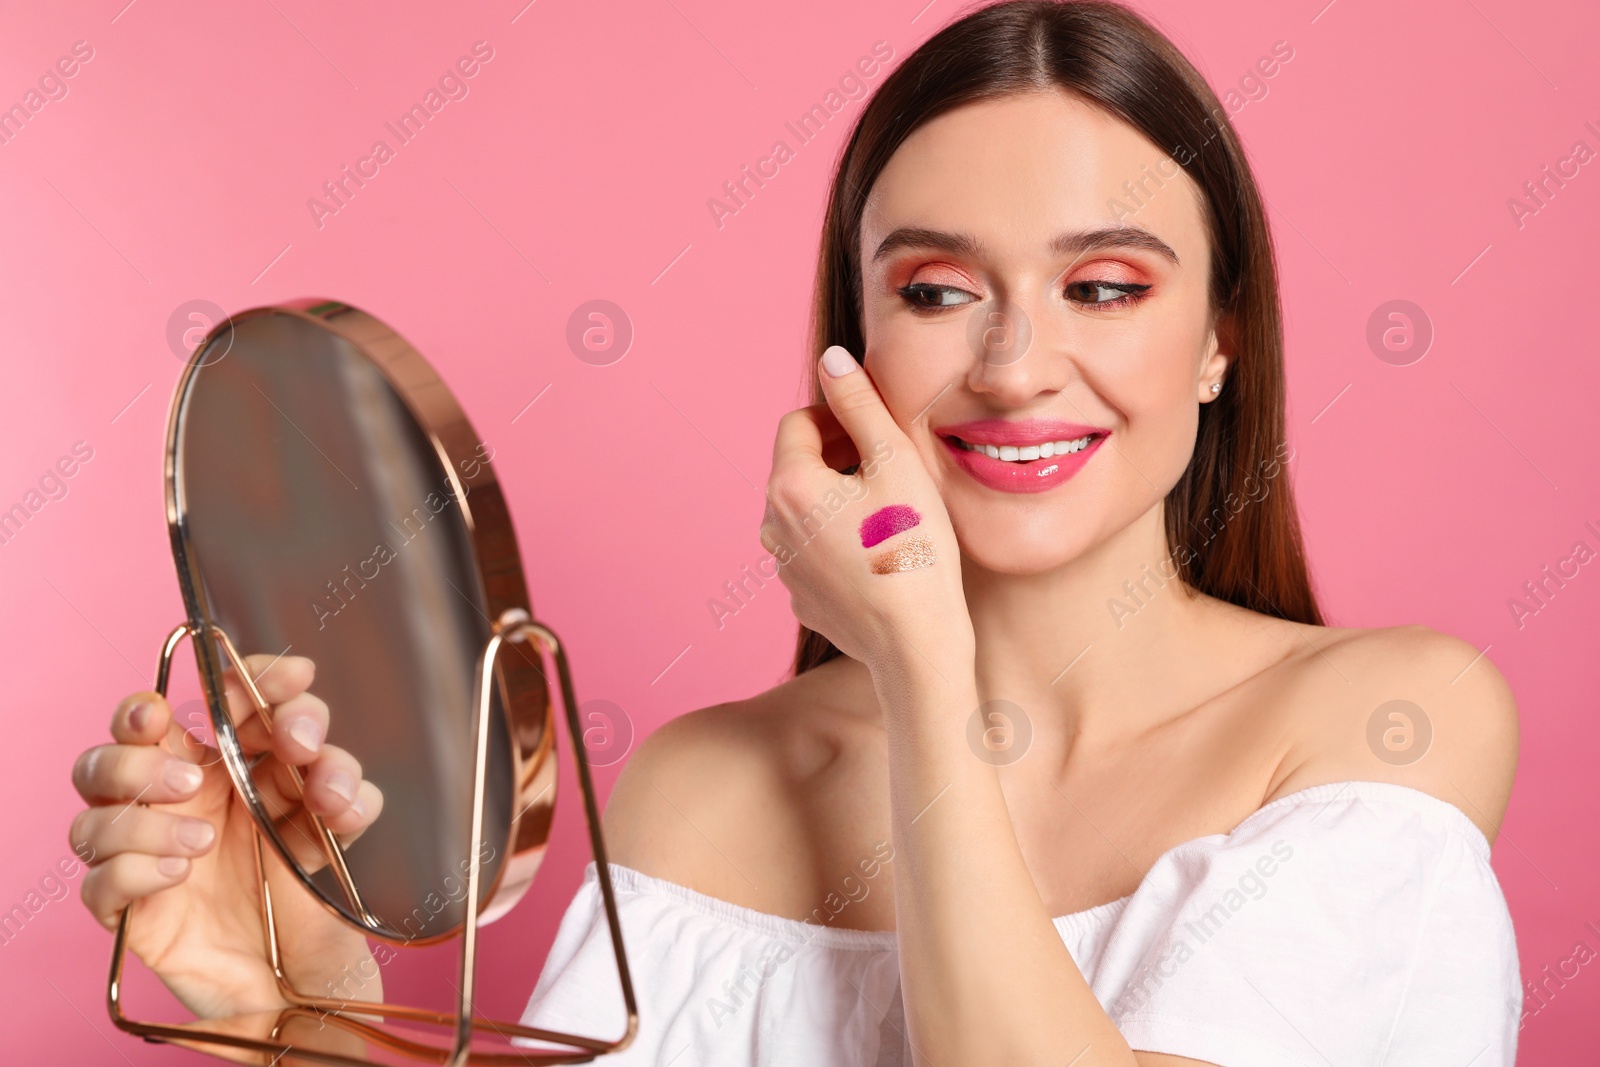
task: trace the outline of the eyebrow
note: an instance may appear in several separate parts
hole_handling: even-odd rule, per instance
[[[1054,256],[1077,255],[1108,248],[1136,248],[1159,254],[1176,265],[1180,262],[1175,250],[1148,230],[1132,226],[1111,226],[1085,231],[1074,231],[1058,234],[1048,242],[1048,251]],[[942,231],[923,227],[900,227],[888,234],[873,253],[872,261],[876,262],[896,249],[905,248],[939,249],[970,258],[979,258],[986,252],[981,241],[966,233]]]

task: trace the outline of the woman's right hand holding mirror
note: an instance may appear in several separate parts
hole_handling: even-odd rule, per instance
[[[73,766],[73,783],[89,806],[72,821],[70,844],[88,866],[80,894],[101,925],[115,930],[123,906],[134,905],[128,946],[197,1017],[210,1018],[286,1007],[267,959],[258,887],[255,833],[251,812],[238,796],[217,749],[203,746],[176,720],[167,701],[151,690],[124,697],[111,720],[112,743],[86,749]],[[315,665],[306,657],[257,655],[244,658],[258,689],[273,709],[270,732],[232,669],[225,674],[227,700],[245,758],[266,752],[252,774],[268,811],[279,813],[279,833],[308,871],[326,864],[309,811],[317,814],[342,843],[348,844],[379,816],[383,797],[350,752],[325,742],[329,717],[328,705],[309,691]],[[308,893],[268,846],[266,864],[284,970],[296,990],[324,996],[331,981],[350,1000],[381,1000],[380,978],[352,981],[351,974],[372,974],[365,938]],[[303,802],[292,780],[291,766],[299,769],[306,787]]]

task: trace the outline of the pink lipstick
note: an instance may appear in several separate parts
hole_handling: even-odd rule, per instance
[[[1064,483],[1087,463],[1112,432],[1105,428],[1046,418],[1012,420],[990,418],[934,428],[955,464],[983,485],[1000,491],[1021,493],[1042,492]]]
[[[870,515],[860,524],[859,533],[863,547],[870,548],[895,535],[919,524],[920,515],[910,506],[897,504],[881,508]]]

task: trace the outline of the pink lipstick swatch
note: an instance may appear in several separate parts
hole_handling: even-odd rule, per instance
[[[868,516],[861,524],[859,532],[863,548],[870,548],[898,533],[916,526],[920,523],[920,515],[908,505],[890,505],[882,508]]]

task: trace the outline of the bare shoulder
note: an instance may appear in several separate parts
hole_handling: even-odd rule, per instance
[[[695,710],[673,718],[652,732],[633,752],[613,788],[602,819],[610,861],[737,904],[775,913],[785,910],[782,886],[808,885],[808,839],[816,834],[816,820],[806,804],[818,780],[829,775],[842,756],[841,723],[851,717],[840,701],[848,668],[828,663],[752,697]]]
[[[1303,626],[1306,650],[1285,664],[1285,711],[1292,717],[1289,750],[1276,774],[1268,800],[1313,785],[1346,780],[1377,780],[1409,786],[1458,806],[1493,842],[1508,802],[1516,767],[1519,738],[1516,703],[1508,682],[1483,650],[1462,639],[1419,625],[1374,629],[1333,629]]]

